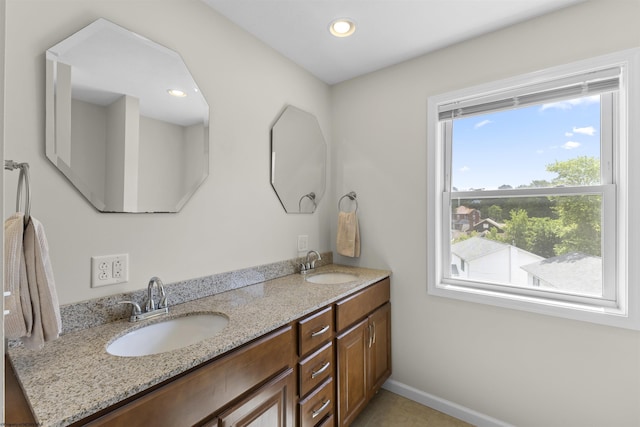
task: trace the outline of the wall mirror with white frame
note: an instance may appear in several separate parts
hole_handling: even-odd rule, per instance
[[[283,110],[274,123],[271,129],[271,184],[283,207],[287,213],[314,213],[324,193],[326,182],[326,143],[316,117],[312,114],[289,105]]]
[[[179,54],[146,38],[103,19],[99,19],[46,51],[46,155],[95,208],[103,212],[179,212],[209,174],[209,106]]]

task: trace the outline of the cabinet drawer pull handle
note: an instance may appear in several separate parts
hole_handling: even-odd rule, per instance
[[[323,403],[321,407],[319,409],[312,412],[312,418],[314,418],[321,414],[330,404],[331,402],[331,400],[327,400],[327,401]]]
[[[375,321],[372,322],[373,326],[373,338],[372,343],[375,344],[376,342],[376,337],[377,333]]]
[[[320,375],[328,369],[330,365],[330,362],[326,362],[321,368],[316,371],[312,371],[311,376],[312,380],[313,379]]]
[[[319,330],[311,333],[311,337],[316,337],[325,333],[330,329],[330,325],[326,325]]]
[[[372,326],[370,323],[368,326],[368,332],[369,336],[368,341],[368,348],[371,348],[373,343],[373,337]]]

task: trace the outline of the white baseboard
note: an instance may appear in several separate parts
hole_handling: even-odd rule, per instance
[[[513,427],[512,425],[478,412],[455,403],[425,392],[419,390],[405,384],[390,379],[385,382],[382,388],[429,407],[479,427]]]

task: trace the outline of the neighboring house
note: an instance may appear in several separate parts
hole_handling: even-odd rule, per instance
[[[498,233],[504,233],[504,224],[499,223],[490,218],[488,218],[480,221],[473,226],[473,230],[479,233],[484,233],[489,231],[496,228]]]
[[[514,246],[479,237],[474,237],[451,245],[451,261],[452,275],[457,277],[524,286],[528,285],[528,274],[520,267],[544,260],[544,258],[521,249]]]
[[[561,290],[565,292],[570,292],[582,295],[602,295],[602,258],[575,252],[562,255],[542,260],[522,267],[528,274],[528,285],[536,287]],[[577,270],[581,274],[576,274]]]
[[[468,208],[464,206],[460,206],[455,209],[452,219],[452,226],[454,230],[466,232],[472,229],[481,219],[481,215],[480,211],[472,208]]]

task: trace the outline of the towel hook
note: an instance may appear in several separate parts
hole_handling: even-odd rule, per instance
[[[5,170],[12,170],[19,169],[20,171],[18,181],[16,203],[16,210],[18,213],[21,209],[20,207],[22,204],[22,191],[24,186],[25,197],[24,204],[24,225],[28,223],[30,216],[30,188],[29,165],[28,163],[19,163],[12,160],[5,160],[4,166]]]
[[[338,202],[338,211],[341,211],[341,203],[343,199],[348,198],[352,201],[355,201],[356,206],[354,212],[357,212],[358,208],[358,204],[357,197],[356,193],[353,191],[351,191],[340,198]]]

